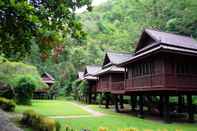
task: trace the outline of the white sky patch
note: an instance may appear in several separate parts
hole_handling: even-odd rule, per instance
[[[92,6],[99,6],[100,4],[104,4],[102,3],[109,1],[107,0],[93,0],[92,2]],[[87,6],[83,6],[85,7],[82,7],[76,10],[75,12],[78,13],[84,13],[82,12],[86,11]]]

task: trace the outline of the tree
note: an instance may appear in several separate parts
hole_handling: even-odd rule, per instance
[[[58,46],[63,43],[64,39],[73,38],[81,42],[85,36],[85,32],[82,29],[82,27],[78,20],[75,17],[75,11],[76,9],[86,5],[87,5],[89,10],[90,8],[91,0],[74,0],[76,1],[68,0],[49,0],[51,1],[45,0],[8,0],[6,1],[0,1],[0,44],[1,42],[0,49],[0,53],[4,53],[7,58],[16,59],[23,58],[30,53],[31,45],[34,43],[38,44],[40,49],[42,53],[42,58],[47,58],[48,54],[53,48]]]

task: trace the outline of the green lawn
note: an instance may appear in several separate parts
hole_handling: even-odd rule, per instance
[[[100,108],[97,106],[91,106],[91,108],[103,112],[108,113],[108,115],[101,117],[94,118],[90,118],[70,119],[66,119],[68,120],[62,119],[57,119],[60,121],[61,125],[69,125],[73,127],[78,130],[83,129],[81,128],[89,129],[92,131],[97,131],[99,127],[105,127],[109,129],[109,131],[118,131],[123,128],[135,128],[139,129],[136,131],[196,131],[197,129],[197,124],[181,123],[176,123],[166,124],[162,122],[151,120],[145,119],[141,119],[137,117],[130,115],[126,115],[118,113],[113,112],[111,109],[106,109]]]
[[[107,114],[106,116],[98,117],[87,117],[71,119],[57,119],[61,124],[62,130],[60,131],[64,131],[65,124],[66,125],[68,125],[79,131],[82,129],[89,129],[92,131],[97,131],[99,127],[105,127],[109,129],[109,131],[121,131],[118,129],[127,128],[135,128],[139,129],[135,131],[197,131],[197,124],[181,123],[176,123],[166,124],[161,121],[151,120],[145,119],[141,119],[135,116],[118,113],[113,112],[112,109],[109,109],[99,108],[98,105],[92,105],[89,107],[98,111],[103,112]],[[71,115],[84,115],[88,114],[88,113],[76,106],[72,104],[68,101],[58,100],[34,100],[32,106],[17,106],[16,111],[18,112],[22,112],[27,109],[32,109],[41,114],[48,116],[58,116],[62,115],[66,116]]]
[[[80,108],[77,107],[69,102],[61,100],[33,100],[31,106],[24,106],[20,105],[16,107],[16,112],[20,112],[20,113],[26,110],[31,109],[43,115],[48,116],[59,116],[76,115],[88,115],[89,113],[85,111]]]

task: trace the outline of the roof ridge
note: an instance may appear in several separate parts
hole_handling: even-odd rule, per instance
[[[108,54],[108,53],[121,54],[134,54],[131,52],[120,52],[110,51],[105,52]]]
[[[87,67],[90,66],[88,67],[92,66],[97,67],[101,67],[103,65],[90,64],[92,65],[88,65],[85,67]]]
[[[160,29],[147,28],[143,29],[146,31],[150,30],[151,31],[156,31],[162,33],[166,33],[172,35],[176,35],[177,36],[189,38],[195,40],[193,37],[185,35],[179,34],[175,32],[165,31],[160,30]]]

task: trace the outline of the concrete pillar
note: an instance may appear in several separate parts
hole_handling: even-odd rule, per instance
[[[162,95],[161,94],[159,101],[159,105],[160,117],[163,117],[163,108],[164,110],[163,104],[164,100]]]
[[[109,93],[105,93],[105,108],[109,108],[109,104],[110,98]]]
[[[167,95],[165,96],[163,96],[163,112],[164,120],[166,123],[170,123],[170,117],[169,104],[169,96]]]
[[[124,96],[122,95],[120,95],[119,99],[120,97],[120,108],[123,109],[124,109]]]
[[[131,105],[132,111],[135,111],[136,110],[137,100],[137,96],[136,95],[132,95],[131,98]]]
[[[192,102],[192,95],[187,95],[187,101],[188,115],[188,122],[189,122],[193,123],[194,121],[194,114]]]
[[[118,96],[116,95],[114,95],[114,99],[115,109],[116,112],[119,112],[118,100]]]
[[[179,95],[178,98],[178,112],[181,113],[183,112],[184,98],[182,95]]]
[[[143,110],[144,104],[144,96],[143,95],[139,95],[139,116],[140,118],[144,118],[144,108]]]

